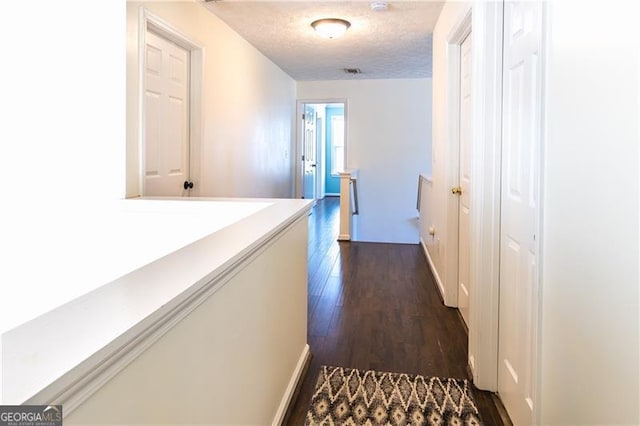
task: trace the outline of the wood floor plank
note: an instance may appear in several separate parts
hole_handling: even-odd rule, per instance
[[[295,401],[290,405],[284,425],[302,425],[312,396],[320,366],[325,365],[465,379],[470,379],[467,366],[467,333],[457,310],[444,306],[420,245],[341,242],[337,242],[339,198],[331,197],[318,202],[309,218],[309,293],[308,340],[312,354],[312,359]],[[485,425],[499,425],[510,424],[500,414],[492,393],[472,389]]]

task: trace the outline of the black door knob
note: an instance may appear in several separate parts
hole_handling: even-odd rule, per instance
[[[193,187],[193,182],[187,181],[185,181],[183,185],[183,186],[185,190],[190,189],[194,188]]]

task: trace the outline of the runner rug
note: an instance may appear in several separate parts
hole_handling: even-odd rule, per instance
[[[322,366],[318,377],[316,386],[304,425],[313,426],[347,425],[404,425],[408,426],[429,425],[482,425],[479,414],[467,380],[462,380],[385,372],[367,371],[340,367]]]

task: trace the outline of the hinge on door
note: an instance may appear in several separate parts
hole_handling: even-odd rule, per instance
[[[303,112],[302,116],[302,120],[305,120],[306,118],[306,116]]]
[[[305,161],[305,157],[306,156],[302,155],[302,161]]]

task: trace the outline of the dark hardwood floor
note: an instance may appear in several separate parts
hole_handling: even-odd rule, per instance
[[[314,388],[320,365],[326,365],[434,376],[470,379],[467,363],[467,333],[457,310],[444,307],[420,245],[338,242],[338,197],[328,197],[318,202],[309,218],[309,246],[308,341],[313,355],[296,399],[289,408],[285,421],[286,425],[302,425]],[[493,393],[472,389],[485,425],[502,425],[506,423],[498,408]]]

